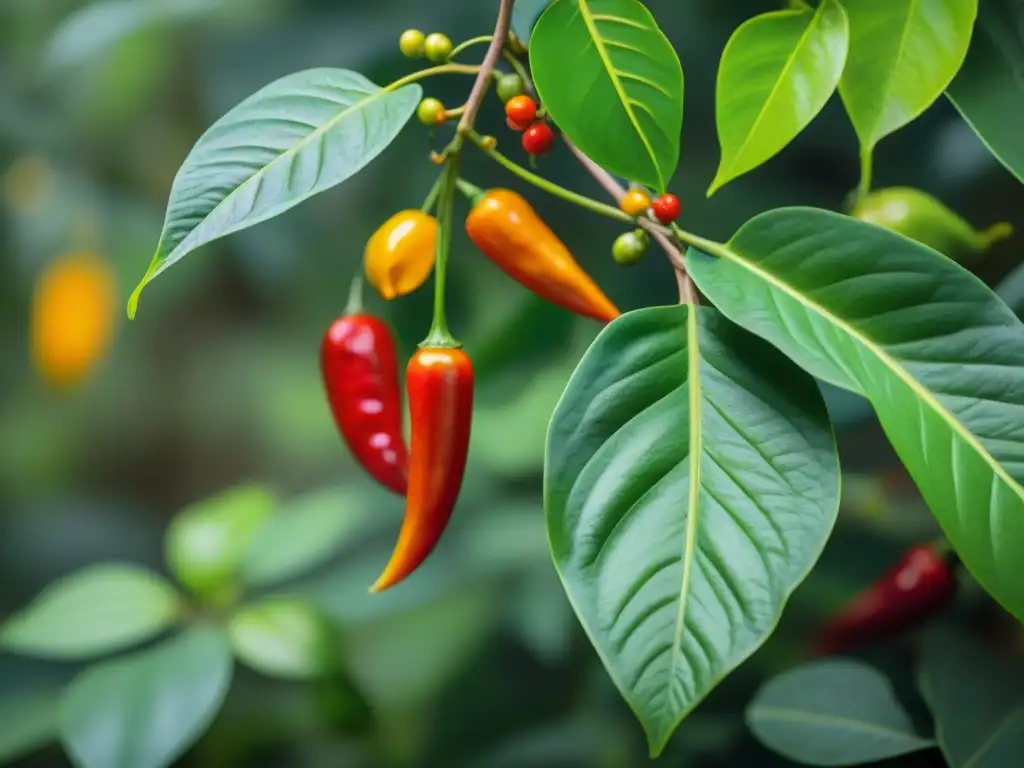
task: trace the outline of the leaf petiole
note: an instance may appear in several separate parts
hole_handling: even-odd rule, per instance
[[[493,38],[493,35],[483,35],[471,38],[461,43],[453,49],[449,55],[449,61],[454,61],[456,56],[469,48],[479,44],[490,43]]]
[[[446,74],[460,74],[475,75],[479,73],[480,65],[450,64],[445,64],[413,72],[395,81],[384,87],[384,91],[395,91],[407,85],[432,76]]]

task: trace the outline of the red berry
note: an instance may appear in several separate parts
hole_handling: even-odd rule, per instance
[[[518,95],[508,100],[505,105],[506,116],[514,122],[523,125],[528,125],[534,121],[537,114],[537,106],[533,99],[526,95]]]
[[[517,122],[512,120],[511,118],[507,118],[506,121],[508,127],[512,130],[517,132],[521,132],[525,131],[529,124],[521,124]]]
[[[651,205],[653,211],[656,219],[663,224],[669,224],[677,219],[680,214],[681,206],[679,199],[671,193],[667,193],[655,199]]]
[[[537,122],[532,125],[523,133],[522,144],[524,149],[531,155],[542,155],[548,152],[553,146],[555,139],[552,129],[545,122]]]

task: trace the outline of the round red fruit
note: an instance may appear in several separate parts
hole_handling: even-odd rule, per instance
[[[669,224],[676,220],[680,214],[681,206],[679,199],[671,193],[667,193],[654,200],[651,206],[656,219],[663,224]]]
[[[532,155],[542,155],[547,153],[552,148],[555,138],[553,131],[545,122],[537,122],[530,126],[523,134],[522,143],[525,150]]]
[[[506,102],[505,107],[506,116],[515,123],[524,125],[528,125],[536,119],[537,111],[537,106],[531,97],[524,95],[519,95],[511,98]]]
[[[514,121],[510,118],[507,118],[506,121],[508,127],[512,130],[518,132],[522,132],[526,130],[526,128],[530,126],[527,124],[520,124]]]

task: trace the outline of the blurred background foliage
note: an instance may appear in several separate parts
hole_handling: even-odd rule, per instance
[[[598,326],[543,304],[504,277],[457,232],[451,262],[449,322],[479,366],[479,388],[468,480],[448,536],[421,573],[383,596],[366,595],[397,534],[403,505],[360,473],[335,432],[321,388],[316,356],[321,334],[341,310],[366,239],[393,211],[419,206],[437,171],[426,156],[445,141],[413,124],[367,171],[282,217],[209,246],[148,289],[135,323],[125,321],[124,304],[153,253],[171,180],[193,142],[212,121],[259,86],[294,70],[317,66],[352,68],[383,84],[409,71],[396,39],[407,26],[447,32],[456,41],[490,30],[494,2],[379,0],[369,3],[309,0],[127,0],[81,16],[82,0],[0,0],[0,620],[62,574],[109,557],[137,562],[163,572],[162,534],[176,509],[240,482],[258,479],[288,498],[312,493],[354,522],[342,552],[290,589],[313,599],[334,621],[345,667],[362,701],[347,686],[276,683],[239,667],[225,709],[181,765],[629,766],[647,764],[642,736],[572,615],[547,553],[541,501],[544,431],[562,388]],[[796,593],[777,634],[685,722],[660,763],[669,766],[786,765],[753,742],[743,725],[742,710],[761,681],[807,657],[808,640],[827,612],[888,566],[907,544],[932,537],[937,530],[861,401],[829,391],[846,475],[841,521],[819,567]],[[856,139],[837,101],[781,156],[707,200],[703,196],[717,164],[713,95],[717,60],[731,31],[748,16],[777,6],[770,2],[649,0],[649,6],[680,53],[687,81],[682,164],[671,188],[684,200],[683,226],[722,239],[759,210],[797,203],[838,209],[857,177]],[[990,156],[944,100],[877,150],[876,184],[921,186],[982,227],[1005,219],[1023,228],[1024,190]],[[111,266],[117,285],[114,343],[85,380],[75,388],[52,389],[31,365],[30,326],[33,288],[47,264],[74,249],[94,251]],[[675,300],[668,264],[655,253],[627,272],[609,258],[617,225],[526,189],[528,198],[623,310]],[[22,743],[45,732],[55,690],[78,668],[0,655],[0,721],[17,722]],[[406,358],[428,330],[431,296],[429,286],[391,305],[370,298],[370,308],[392,322]],[[543,173],[596,196],[600,192],[563,148],[540,161]],[[873,654],[917,712],[905,648],[898,646]],[[993,285],[1015,266],[1016,238],[974,266]],[[482,156],[470,154],[465,175],[479,185],[521,186]],[[492,98],[480,121],[513,157],[524,159]],[[428,93],[456,105],[469,82],[452,79],[427,83]],[[24,765],[67,765],[59,747],[29,754]],[[930,765],[928,752],[898,764]],[[12,738],[10,726],[0,736],[0,757]]]

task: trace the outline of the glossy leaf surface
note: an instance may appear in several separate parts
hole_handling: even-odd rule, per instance
[[[826,411],[815,382],[768,345],[727,321],[713,309],[676,306],[645,309],[626,314],[604,329],[577,368],[551,420],[545,471],[545,508],[553,558],[575,609],[613,680],[644,726],[652,754],[659,754],[681,720],[732,670],[758,648],[775,627],[788,596],[817,559],[834,522],[838,500],[838,465]]]
[[[133,317],[139,294],[146,284],[188,253],[209,242],[281,214],[306,199],[340,183],[361,170],[391,143],[414,111],[423,91],[416,83],[391,91],[378,87],[358,73],[339,69],[317,68],[288,75],[261,89],[224,115],[199,139],[177,174],[171,190],[163,231],[151,264],[129,302],[129,315]]]
[[[847,55],[849,31],[845,12],[837,0],[826,0],[815,10],[810,8],[769,12],[748,20],[735,31],[724,50],[718,71],[716,91],[716,120],[722,155],[718,171],[708,191],[709,196],[727,182],[759,166],[787,146],[817,115],[836,89]]]
[[[698,286],[722,312],[769,341],[818,378],[866,397],[872,404],[887,435],[958,554],[979,582],[1016,617],[1024,615],[1024,487],[1024,326],[982,282],[961,267],[932,250],[886,230],[838,214],[806,208],[772,210],[751,220],[713,257],[691,250],[686,258]]]
[[[683,106],[683,75],[677,54],[645,6],[637,0],[556,0],[539,18],[530,41],[530,60],[537,89],[554,122],[586,155],[611,172],[663,192],[678,163]]]
[[[872,148],[881,139],[902,127],[917,117],[940,96],[956,74],[966,56],[979,0],[843,0],[850,24],[850,50],[838,89],[863,147]]]
[[[866,764],[933,747],[935,742],[919,737],[914,730],[909,716],[897,699],[888,680],[874,668],[853,660],[831,659],[804,665],[775,677],[763,686],[748,707],[745,719],[757,739],[771,750],[801,764],[817,766],[845,766]]]

